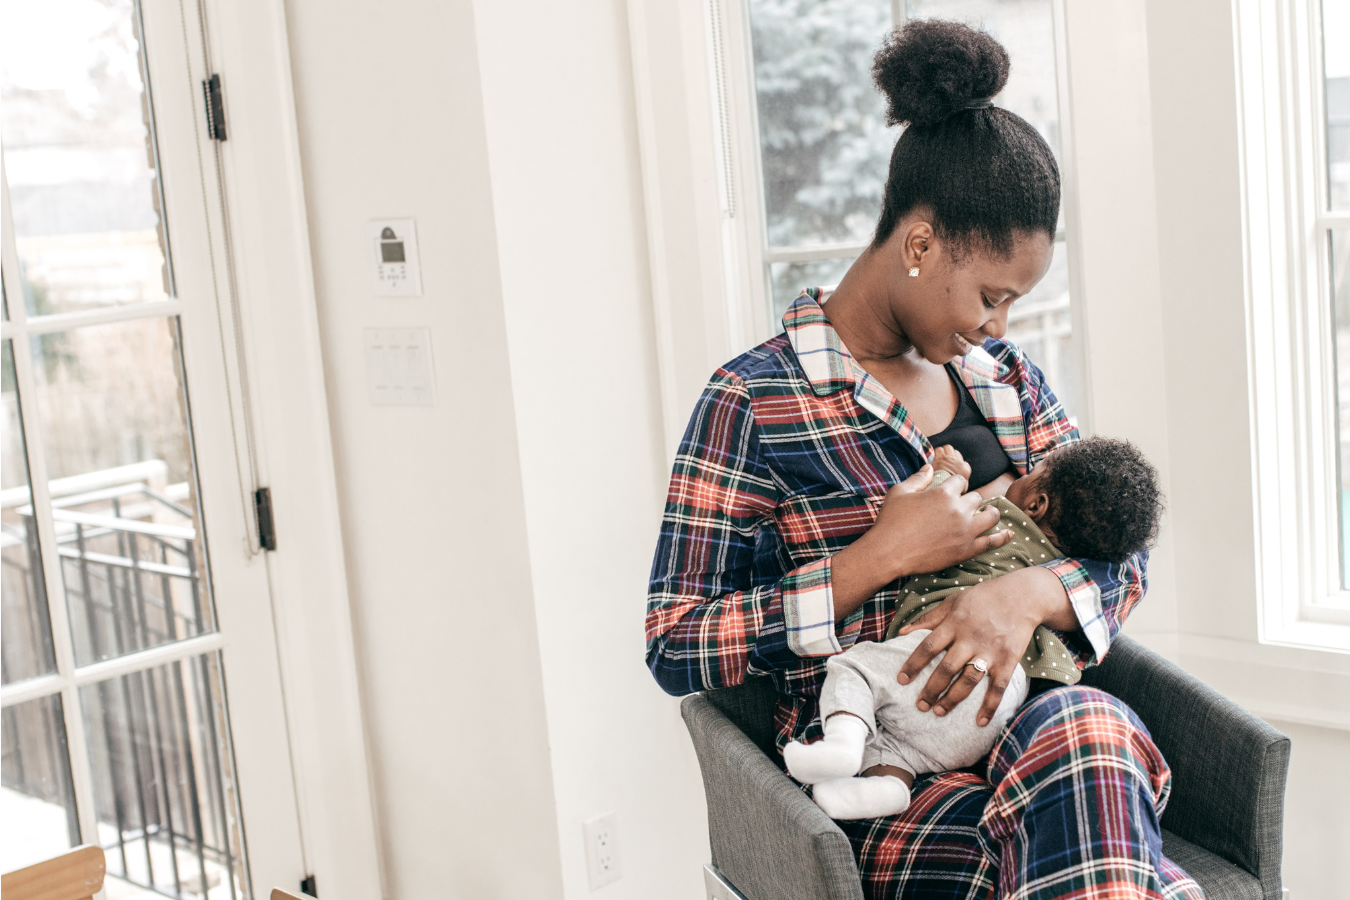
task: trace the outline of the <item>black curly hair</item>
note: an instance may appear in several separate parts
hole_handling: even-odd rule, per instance
[[[1046,458],[1044,470],[1036,487],[1047,494],[1050,504],[1046,519],[1060,550],[1070,557],[1092,559],[1107,562],[1122,562],[1134,552],[1148,548],[1156,539],[1164,506],[1155,468],[1137,448],[1127,441],[1100,437],[1094,437],[1058,448]]]
[[[875,84],[888,100],[887,123],[908,126],[898,140],[892,154],[883,203],[872,246],[882,246],[903,217],[920,206],[931,210],[933,228],[958,260],[970,249],[1009,257],[1016,232],[1055,234],[1060,204],[1060,174],[1051,149],[1033,127],[1016,114],[998,107],[969,108],[972,104],[996,96],[1006,84],[1011,63],[1005,49],[988,34],[952,21],[914,20],[890,33],[875,57],[872,72]]]

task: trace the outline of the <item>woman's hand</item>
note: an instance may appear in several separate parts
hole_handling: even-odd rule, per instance
[[[871,529],[846,548],[835,554],[832,560],[832,588],[836,619],[843,619],[884,586],[906,575],[939,571],[985,551],[1005,545],[1013,536],[1011,530],[982,534],[997,525],[1000,515],[996,508],[980,510],[981,497],[975,492],[966,492],[966,478],[955,474],[933,490],[924,490],[932,480],[932,467],[924,466],[918,473],[889,489]]]
[[[916,702],[919,709],[943,716],[966,698],[985,675],[966,664],[979,656],[988,664],[989,689],[976,719],[981,727],[991,720],[1038,625],[1077,623],[1062,584],[1052,572],[1040,567],[1031,567],[1009,573],[961,591],[900,630],[901,635],[920,629],[933,630],[914,650],[896,677],[901,684],[908,684],[943,650],[947,653],[929,679]]]
[[[1003,546],[1013,538],[1012,531],[1005,530],[986,535],[982,533],[998,525],[1000,513],[994,508],[979,510],[982,500],[979,493],[968,491],[966,476],[957,472],[936,488],[916,491],[911,485],[912,477],[888,490],[874,525],[865,537],[876,542],[884,556],[892,561],[896,578],[918,573],[937,572],[991,549]]]

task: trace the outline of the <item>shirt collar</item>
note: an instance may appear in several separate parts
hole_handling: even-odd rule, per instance
[[[829,322],[820,304],[822,293],[821,288],[808,288],[791,304],[783,316],[782,323],[802,370],[817,396],[824,396],[853,386],[855,381],[852,357]]]
[[[893,428],[926,459],[931,459],[932,450],[926,438],[917,430],[904,407],[861,367],[857,365],[820,306],[827,294],[820,288],[808,288],[790,305],[781,321],[803,373],[817,396],[825,396],[849,388],[859,403]],[[1019,472],[1026,473],[1028,466],[1027,439],[1019,394],[1014,386],[1000,381],[1011,371],[981,347],[951,361],[986,420]]]
[[[858,380],[858,373],[851,355],[828,320],[821,305],[823,296],[828,296],[818,287],[804,290],[785,312],[781,322],[805,376],[818,396],[824,396],[855,385]],[[953,363],[969,387],[995,382],[1008,370],[980,346],[968,354],[954,359]]]

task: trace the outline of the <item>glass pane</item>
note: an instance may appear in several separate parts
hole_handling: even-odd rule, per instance
[[[0,772],[0,871],[9,872],[55,856],[79,844],[80,836],[69,766],[65,729],[60,695],[51,695],[4,708],[0,718],[3,746],[3,759]]]
[[[1044,373],[1047,383],[1061,402],[1070,418],[1076,422],[1076,400],[1072,335],[1072,322],[1068,281],[1067,255],[1063,241],[1054,244],[1054,255],[1050,269],[1042,280],[1029,294],[1014,301],[1008,317],[1007,339],[1016,344]]]
[[[29,492],[29,477],[16,384],[11,341],[5,340],[3,344],[3,422],[0,438],[0,549],[0,560],[3,564],[0,588],[0,680],[6,684],[55,671],[51,631],[36,527]]]
[[[842,241],[867,242],[875,226],[890,156],[898,131],[885,127],[885,103],[871,82],[871,59],[891,25],[890,4],[884,0],[752,0],[749,4],[769,246],[797,246]]]
[[[1341,544],[1341,576],[1343,589],[1350,590],[1350,229],[1333,229],[1330,236],[1331,277],[1333,329],[1335,343],[1337,415],[1339,438],[1339,503],[1341,518],[1340,540]]]
[[[0,0],[0,61],[0,121],[25,305],[30,316],[165,299],[167,280],[158,209],[156,174],[152,157],[132,0]]]
[[[44,439],[63,580],[78,664],[83,665],[214,630],[198,530],[192,465],[178,358],[176,318],[155,318],[84,328],[32,338],[36,410]]]
[[[132,886],[176,897],[205,894],[216,900],[242,898],[242,865],[234,783],[224,725],[223,688],[215,654],[207,654],[80,688],[80,695],[92,769],[99,840],[106,852],[109,897],[147,896]]]
[[[1322,0],[1326,102],[1330,209],[1340,211],[1350,210],[1350,0]]]
[[[837,285],[854,261],[855,257],[848,257],[808,262],[785,262],[770,264],[773,312],[772,331],[777,332],[781,330],[781,320],[788,307],[805,288]]]

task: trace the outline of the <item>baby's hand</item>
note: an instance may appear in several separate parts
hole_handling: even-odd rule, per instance
[[[971,467],[964,460],[959,451],[949,445],[944,445],[934,449],[932,464],[935,470],[942,470],[954,475],[959,475],[969,481],[971,474]]]

